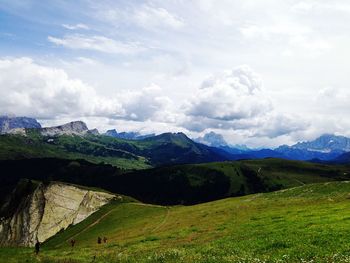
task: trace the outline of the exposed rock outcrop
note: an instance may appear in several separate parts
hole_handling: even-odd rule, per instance
[[[89,130],[88,133],[89,134],[95,135],[99,135],[100,134],[98,130],[99,129],[94,128],[96,129]]]
[[[8,133],[13,130],[19,128],[41,128],[40,124],[37,120],[33,118],[23,117],[16,117],[0,116],[0,134]]]
[[[38,241],[43,242],[63,229],[65,229],[70,225],[79,223],[111,200],[117,196],[103,192],[93,191],[62,183],[54,182],[47,185],[40,183],[34,188],[32,192],[22,197],[21,199],[12,210],[11,214],[4,218],[0,218],[0,246],[32,246]],[[14,192],[12,198],[17,194]]]
[[[45,136],[49,136],[66,135],[84,135],[89,131],[87,126],[84,122],[80,121],[74,121],[63,125],[52,127],[41,128],[41,134]]]

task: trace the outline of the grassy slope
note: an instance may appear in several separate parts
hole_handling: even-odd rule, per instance
[[[186,204],[187,205],[206,202],[224,198],[249,194],[272,191],[312,183],[317,183],[331,181],[350,180],[350,166],[334,166],[274,159],[250,161],[210,163],[200,164],[180,165],[137,171],[125,174],[125,171],[116,168],[109,165],[93,164],[81,160],[75,161],[60,159],[23,159],[25,160],[0,161],[1,170],[0,179],[0,197],[5,194],[3,190],[6,185],[15,185],[20,178],[24,178],[42,181],[55,180],[93,187],[99,187],[109,191],[134,197],[142,202],[166,205]],[[7,192],[11,189],[7,186]]]
[[[266,159],[262,160],[255,160],[239,161],[254,170],[258,172],[260,177],[268,179],[268,180],[271,185],[280,185],[284,188],[292,187],[312,183],[323,182],[337,180],[346,180],[350,179],[350,166],[334,165],[328,165],[306,162],[285,160],[281,159]]]
[[[192,141],[183,134],[172,134],[168,133],[138,141],[119,139],[106,136],[97,136],[93,135],[79,136],[41,136],[38,130],[32,129],[27,129],[27,136],[5,135],[0,135],[0,160],[28,158],[50,157],[76,159],[84,159],[96,163],[103,162],[117,166],[126,169],[142,169],[169,164],[190,163],[200,163],[214,161],[220,161],[230,159],[226,156],[206,146],[198,144]]]
[[[246,166],[255,172],[264,182],[268,186],[274,187],[278,186],[281,188],[286,188],[298,186],[310,183],[324,182],[348,178],[346,172],[350,170],[350,168],[345,166],[337,166],[323,165],[298,161],[292,161],[280,159],[264,159],[262,160],[252,160],[233,162],[210,163],[196,165],[199,166],[221,171],[231,178],[235,185],[242,183],[247,183],[239,176],[243,174],[239,169],[238,163],[239,164]]]
[[[117,203],[108,205],[85,221],[59,234],[44,244],[40,257],[35,259],[30,249],[0,249],[1,258],[9,262],[27,258],[30,263],[40,259],[43,262],[89,262],[96,256],[95,262],[349,262],[350,258],[349,238],[350,234],[350,204],[349,200],[350,182],[334,182],[308,185],[276,192],[232,198],[193,206],[163,207],[129,203]],[[100,245],[96,243],[97,236],[108,236],[108,243]],[[72,250],[67,241],[73,236],[77,241],[77,247]]]
[[[102,144],[90,141],[85,138],[78,136],[59,136],[54,143],[47,143],[47,139],[31,133],[28,137],[18,136],[13,136],[4,135],[0,136],[0,160],[30,158],[37,158],[50,157],[70,159],[83,159],[95,163],[105,162],[121,168],[130,169],[143,169],[151,167],[145,158],[129,153],[123,150],[110,149]]]
[[[114,191],[129,195],[149,203],[168,204],[191,204],[214,200],[232,196],[237,196],[261,192],[266,192],[298,186],[311,183],[318,183],[331,181],[350,180],[350,166],[337,166],[325,165],[296,161],[292,161],[277,159],[266,159],[262,160],[231,162],[222,162],[198,164],[181,165],[157,168],[149,170],[138,171],[119,178],[115,183],[116,187]],[[139,181],[139,185],[134,183]]]

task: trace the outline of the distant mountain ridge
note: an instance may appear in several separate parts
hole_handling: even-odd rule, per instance
[[[98,150],[93,150],[96,146],[89,146],[89,152],[94,152],[94,155],[102,154],[106,157],[111,153],[114,158],[116,156],[134,159],[138,156],[144,156],[152,161],[153,165],[161,165],[175,163],[192,163],[231,160],[272,158],[278,158],[294,160],[313,161],[332,161],[345,163],[349,158],[347,154],[350,150],[350,138],[328,134],[323,135],[311,141],[299,142],[291,146],[285,145],[280,146],[274,149],[250,149],[244,145],[229,145],[221,134],[216,133],[212,131],[199,138],[192,140],[183,133],[165,133],[158,135],[153,134],[143,135],[137,132],[117,132],[115,129],[109,130],[103,135],[107,137],[138,142],[140,142],[137,147],[132,143],[122,142],[117,143],[103,138],[99,133],[97,129],[89,130],[86,124],[80,120],[57,126],[41,128],[41,124],[32,118],[22,117],[5,117],[0,117],[1,133],[17,134],[27,136],[28,132],[35,132],[45,137],[70,136],[78,135],[83,137],[90,136],[97,136],[88,138],[99,144],[103,141],[109,141],[107,145],[99,146]],[[71,146],[70,150],[75,149],[80,153],[85,153],[86,144],[79,146]],[[46,138],[52,144],[61,143],[56,140],[58,139]]]
[[[134,140],[141,140],[146,138],[155,136],[155,134],[150,134],[142,135],[138,132],[122,132],[118,133],[116,129],[110,129],[112,130],[107,130],[105,134],[104,132],[104,135],[112,137],[121,139]]]
[[[194,142],[183,133],[166,133],[138,140],[133,140],[117,139],[109,136],[97,135],[95,130],[89,130],[85,123],[80,121],[78,121],[54,127],[32,129],[24,129],[25,133],[23,136],[14,136],[7,134],[0,136],[0,159],[4,160],[43,157],[54,157],[56,158],[64,156],[69,159],[85,159],[96,163],[105,162],[126,169],[143,169],[149,167],[177,164],[210,162],[217,161],[225,161],[233,159],[229,154],[219,149]]]
[[[326,134],[319,137],[312,141],[300,142],[296,144],[291,146],[283,145],[274,150],[286,156],[287,159],[301,160],[310,160],[317,159],[325,161],[331,160],[336,158],[340,155],[346,152],[350,151],[350,139],[346,137]]]
[[[328,152],[335,151],[340,151],[349,152],[350,150],[350,138],[349,138],[342,136],[338,136],[329,134],[325,134],[312,141],[308,142],[300,142],[290,147],[297,149],[306,149],[310,151]]]
[[[195,139],[195,141],[221,149],[231,155],[231,158],[235,160],[248,159],[278,158],[294,160],[301,160],[305,161],[310,160],[316,160],[327,161],[332,160],[345,153],[350,151],[350,138],[327,134],[321,136],[312,141],[299,142],[291,146],[285,145],[280,146],[274,149],[264,148],[266,149],[251,149],[243,145],[230,145],[224,140],[223,136],[214,132],[210,132],[201,137]],[[343,160],[347,159],[346,155],[344,155]]]
[[[8,133],[15,129],[28,128],[41,128],[40,124],[36,119],[27,117],[14,117],[4,116],[0,116],[0,134]]]

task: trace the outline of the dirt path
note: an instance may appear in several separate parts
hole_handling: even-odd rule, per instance
[[[73,239],[82,233],[86,231],[96,225],[107,216],[115,210],[113,209],[104,214],[99,218],[74,235],[70,237],[66,240],[63,242],[65,243],[69,242],[72,238]],[[169,212],[169,208],[167,208],[163,206],[150,204],[138,203],[127,203],[130,204],[140,206],[145,206],[154,207],[165,208],[167,209],[167,213],[163,221],[151,231],[150,231],[151,233],[155,231],[161,227],[166,221],[168,217]],[[62,243],[56,246],[57,247],[63,243],[62,241]]]
[[[66,240],[63,242],[65,243],[69,242],[69,240],[73,239],[82,233],[91,228],[97,224],[103,219],[108,216],[108,215],[114,211],[114,209],[113,209],[109,211],[103,215],[95,221],[74,235],[70,237]],[[62,241],[62,243],[56,246],[57,247],[63,243]]]
[[[154,229],[149,232],[152,233],[153,233],[162,227],[167,221],[169,217],[170,213],[170,209],[167,207],[166,206],[167,211],[165,216],[163,220],[161,220],[163,221],[159,223]]]
[[[305,183],[297,179],[293,179],[302,185],[305,185]]]
[[[140,203],[127,203],[129,204],[141,206],[157,207],[161,208],[165,208],[165,206],[157,205],[150,204]]]

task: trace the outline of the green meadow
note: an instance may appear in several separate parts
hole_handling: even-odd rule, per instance
[[[21,248],[0,248],[0,258],[1,262],[124,262],[229,262],[350,262],[350,182],[328,182],[301,186],[274,192],[237,197],[191,206],[176,206],[168,207],[143,204],[126,200],[122,202],[114,202],[105,206],[86,220],[61,232],[43,244],[39,255],[35,257],[33,249]],[[107,243],[97,244],[97,236],[108,238]],[[77,241],[75,247],[71,249],[69,241],[73,238]]]

